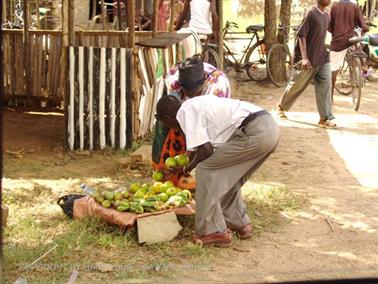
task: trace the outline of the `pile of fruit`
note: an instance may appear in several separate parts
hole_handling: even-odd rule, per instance
[[[140,214],[146,212],[151,212],[169,209],[175,207],[180,207],[185,205],[191,201],[192,195],[190,189],[195,189],[195,181],[191,176],[181,178],[177,187],[170,181],[164,181],[164,174],[159,171],[155,171],[152,176],[154,183],[152,184],[148,184],[132,183],[128,190],[105,191],[96,190],[92,195],[93,199],[107,209],[112,207],[120,212],[131,212],[136,214]],[[183,167],[187,165],[189,161],[188,157],[185,155],[179,155],[173,158],[168,158],[165,163],[166,167],[170,169],[178,167]]]
[[[122,212],[128,211],[136,214],[140,214],[146,212],[152,212],[183,206],[189,202],[192,198],[191,192],[188,190],[182,190],[179,188],[174,186],[172,182],[169,181],[165,182],[156,182],[151,185],[147,184],[133,183],[128,190],[118,191],[114,192],[110,191],[97,191],[91,196],[100,204],[106,208],[114,207],[117,211]]]

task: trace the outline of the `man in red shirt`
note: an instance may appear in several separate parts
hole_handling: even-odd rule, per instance
[[[333,97],[334,87],[339,70],[343,63],[347,50],[352,45],[349,41],[350,38],[356,35],[355,30],[357,28],[361,28],[363,33],[367,32],[369,29],[365,22],[362,12],[358,5],[349,0],[341,0],[334,3],[330,10],[330,21],[328,30],[332,35],[330,58],[332,75],[332,95]]]

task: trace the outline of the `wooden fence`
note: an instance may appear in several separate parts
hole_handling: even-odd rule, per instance
[[[52,101],[59,105],[64,102],[66,111],[65,120],[66,136],[65,143],[68,149],[102,149],[106,147],[125,149],[127,139],[142,137],[151,132],[155,121],[154,117],[157,100],[161,97],[164,87],[164,80],[162,75],[176,62],[176,45],[166,49],[160,49],[143,47],[131,49],[127,48],[127,32],[107,31],[75,31],[75,45],[67,48],[63,47],[61,31],[30,31],[30,47],[25,50],[31,54],[31,65],[25,64],[23,35],[22,31],[6,30],[3,33],[3,84],[6,97],[44,98]],[[151,36],[151,32],[141,32],[136,34],[137,39]],[[27,75],[26,68],[30,69],[30,93],[27,93]],[[126,56],[133,56],[133,69],[127,65]],[[130,84],[128,72],[133,72],[134,80]],[[132,113],[126,113],[128,103],[131,104]],[[129,100],[125,99],[127,91],[133,93]]]
[[[176,61],[176,45],[166,49],[160,49],[143,47],[130,49],[125,41],[127,37],[123,32],[110,32],[114,36],[102,37],[99,31],[95,38],[90,38],[97,33],[91,32],[78,32],[75,41],[77,46],[69,47],[68,82],[66,101],[67,111],[66,115],[67,145],[69,149],[102,149],[108,147],[122,149],[126,148],[126,142],[151,133],[154,125],[156,103],[163,93],[165,81],[163,76]],[[132,56],[133,66],[128,66],[127,56]],[[149,33],[141,33],[138,37],[147,37]],[[133,72],[133,81],[128,80],[131,72]],[[130,109],[126,106],[130,104]],[[131,113],[126,112],[131,109]]]
[[[23,30],[2,30],[3,41],[2,43],[3,55],[3,84],[5,97],[8,98],[14,96],[30,97],[50,99],[59,105],[63,99],[64,83],[63,70],[64,65],[62,55],[62,40],[61,33],[52,31],[30,31],[31,45],[27,49],[23,42]],[[30,93],[27,93],[26,67],[30,70]],[[29,52],[31,60],[30,64],[26,64],[25,57],[25,52]]]

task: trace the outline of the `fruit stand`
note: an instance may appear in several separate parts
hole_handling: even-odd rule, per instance
[[[86,195],[74,200],[72,207],[72,212],[71,216],[79,219],[92,216],[101,218],[109,223],[117,225],[123,229],[133,226],[137,219],[151,215],[157,215],[169,212],[173,212],[177,215],[191,215],[195,214],[195,203],[194,199],[195,181],[191,176],[182,176],[176,185],[171,180],[165,180],[164,173],[160,171],[155,171],[152,175],[152,181],[149,183],[143,183],[135,182],[129,185],[112,190],[106,189],[98,189],[92,188],[85,184],[81,184],[81,188],[86,194]],[[186,155],[180,155],[166,159],[166,166],[167,170],[176,170],[185,166],[190,162]],[[61,198],[58,203],[64,210],[65,200]]]

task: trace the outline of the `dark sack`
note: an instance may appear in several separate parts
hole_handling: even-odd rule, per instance
[[[86,195],[74,194],[69,194],[71,195],[66,195],[59,198],[57,202],[57,204],[61,207],[63,211],[69,218],[73,218],[73,213],[74,201],[77,199],[84,197]]]

